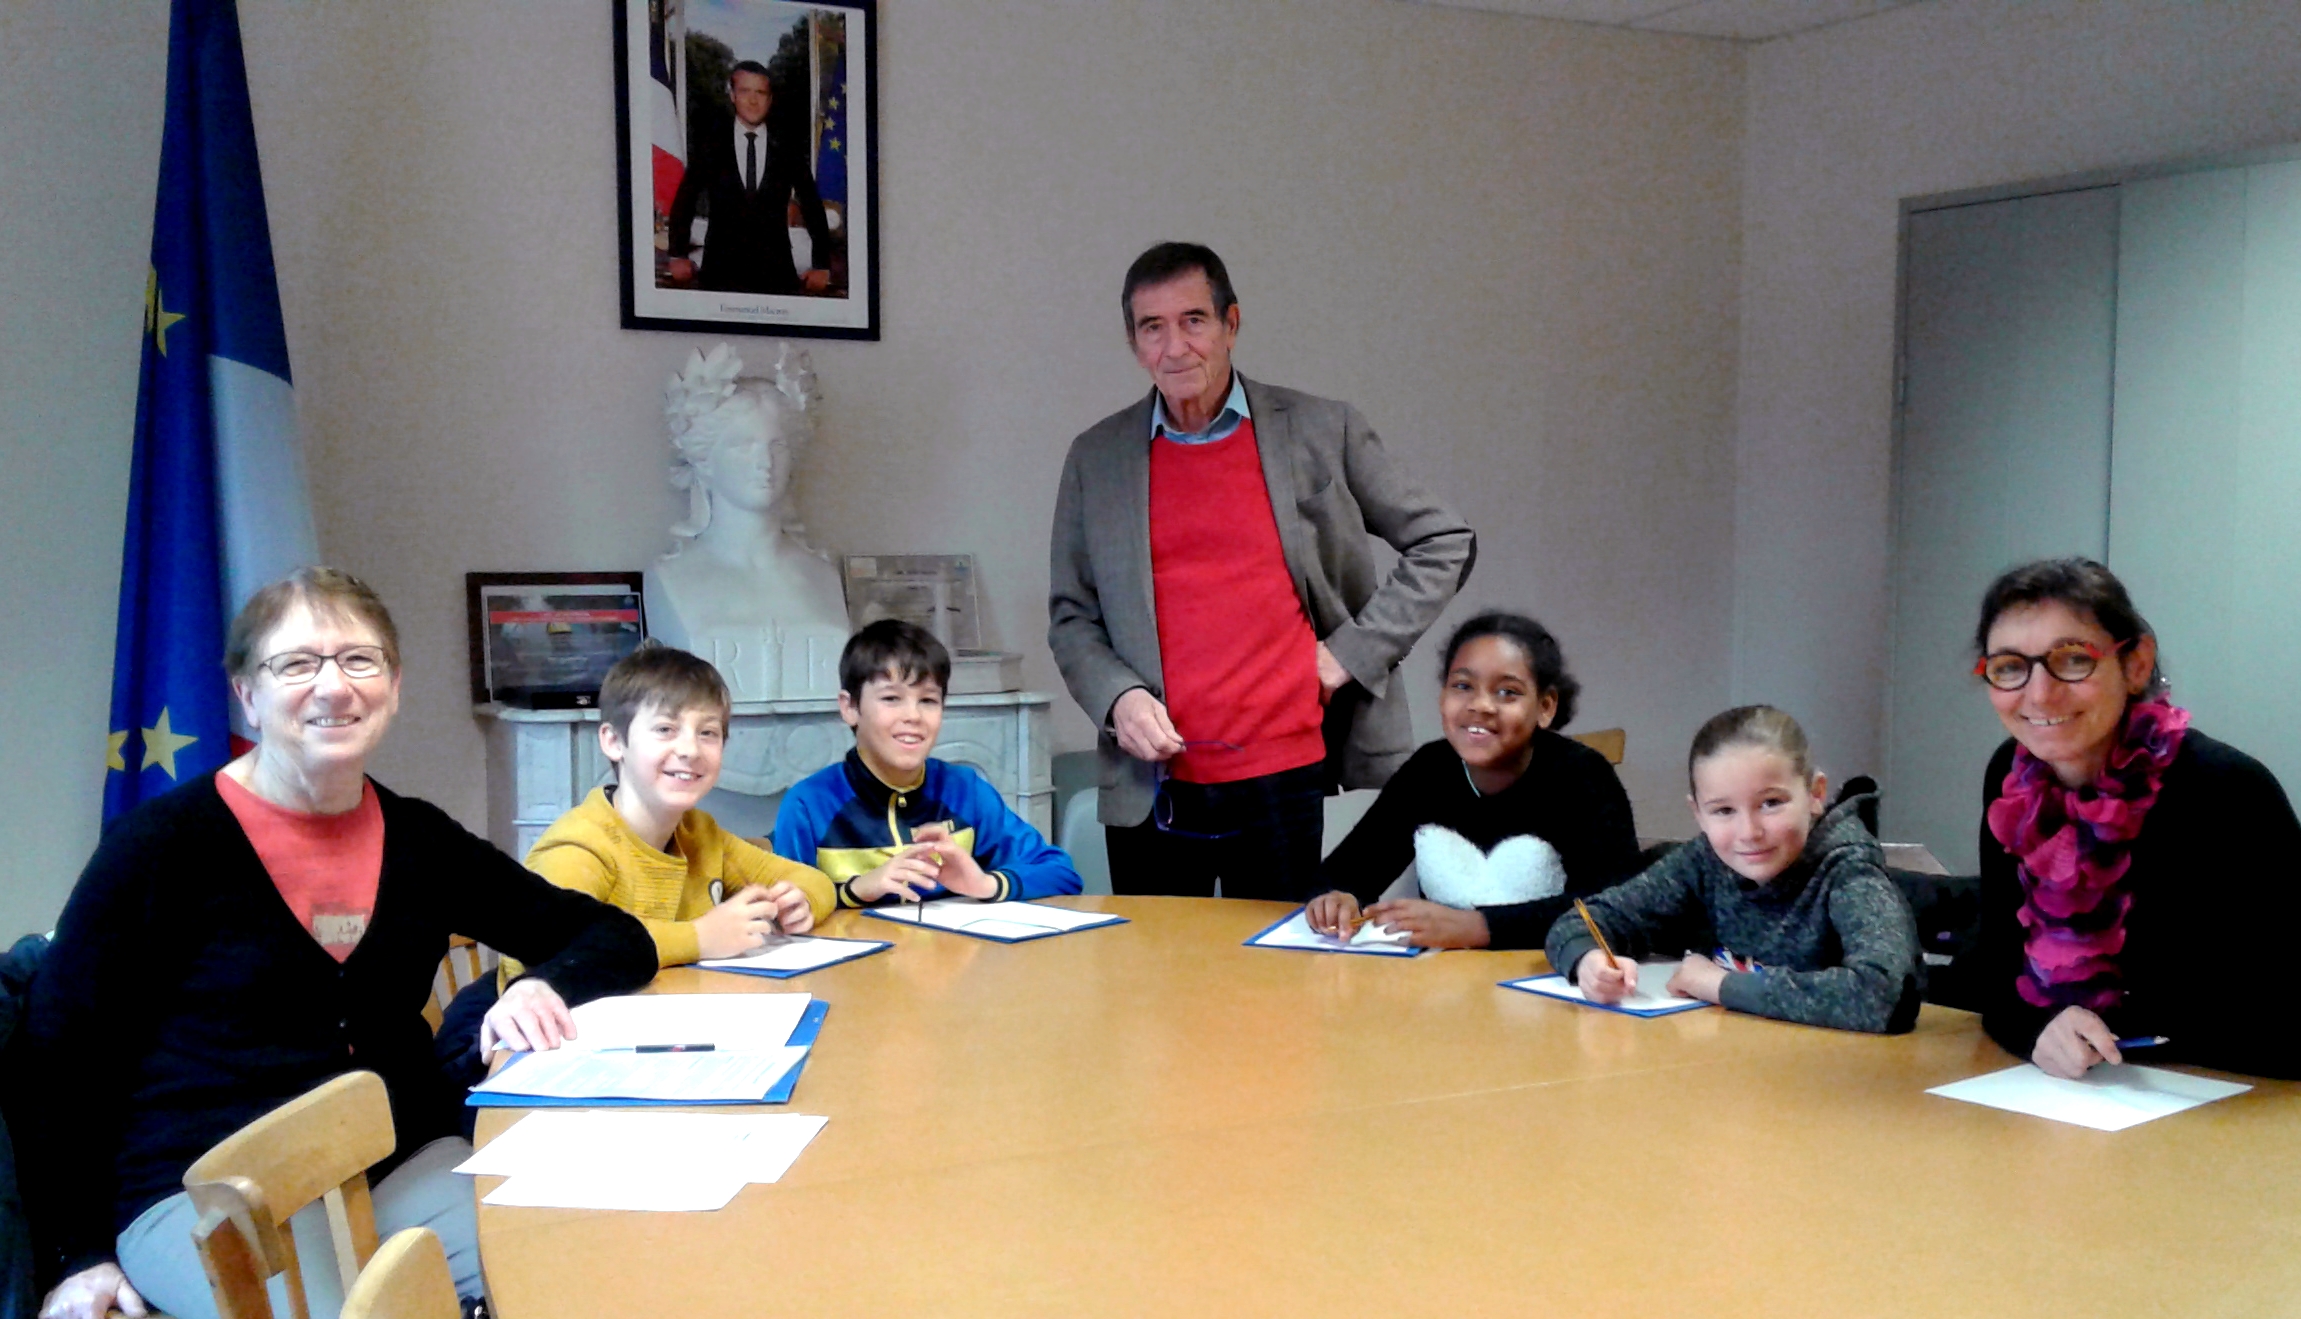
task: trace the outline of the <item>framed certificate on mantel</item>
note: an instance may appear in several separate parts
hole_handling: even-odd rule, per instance
[[[473,702],[541,709],[594,708],[608,669],[638,647],[646,635],[641,573],[472,573],[466,574]]]
[[[845,597],[850,627],[857,631],[883,618],[898,618],[918,625],[938,637],[953,653],[980,647],[980,627],[973,557],[969,555],[888,554],[844,556],[842,563]]]

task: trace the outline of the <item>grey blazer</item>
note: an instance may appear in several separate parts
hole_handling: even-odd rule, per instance
[[[1475,535],[1462,519],[1393,465],[1371,425],[1349,404],[1244,380],[1283,553],[1313,630],[1368,694],[1340,749],[1343,786],[1380,787],[1415,748],[1405,695],[1390,684],[1392,671],[1468,578],[1475,558]],[[1154,766],[1124,754],[1110,729],[1109,714],[1123,692],[1141,686],[1164,699],[1148,525],[1151,394],[1091,427],[1073,441],[1064,465],[1051,535],[1048,643],[1066,684],[1082,708],[1101,725],[1099,819],[1107,825],[1132,826],[1148,817],[1156,787]],[[1370,532],[1396,549],[1400,557],[1386,579],[1380,579]]]

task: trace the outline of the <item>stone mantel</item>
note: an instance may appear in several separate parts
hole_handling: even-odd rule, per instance
[[[488,763],[488,830],[491,842],[522,859],[536,837],[598,785],[611,781],[611,771],[597,744],[598,710],[531,710],[482,703],[474,711],[486,730]],[[803,777],[843,757],[854,741],[832,698],[738,703],[734,705],[719,785],[703,806],[735,833],[757,838],[769,833],[781,794]],[[1041,692],[949,696],[935,757],[982,772],[1023,818],[1051,838],[1053,793],[1047,738],[1050,698]]]

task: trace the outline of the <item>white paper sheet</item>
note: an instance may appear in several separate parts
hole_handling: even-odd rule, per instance
[[[584,1052],[565,1049],[528,1055],[474,1088],[474,1092],[586,1100],[628,1099],[671,1103],[694,1102],[760,1101],[770,1088],[807,1055],[804,1046],[782,1046],[771,1052],[740,1051],[656,1054]]]
[[[1250,941],[1249,946],[1314,950],[1330,952],[1356,951],[1393,956],[1413,956],[1416,950],[1405,943],[1407,936],[1404,932],[1386,932],[1370,922],[1360,927],[1356,934],[1348,939],[1318,933],[1309,926],[1306,909],[1297,912],[1285,922]]]
[[[564,1046],[568,1051],[587,1052],[666,1044],[712,1044],[717,1052],[769,1053],[785,1046],[813,997],[804,992],[765,994],[671,994],[614,996],[595,1000],[572,1010],[578,1035]]]
[[[1926,1093],[2105,1131],[2117,1131],[2249,1090],[2249,1085],[2132,1064],[2095,1066],[2079,1081],[2051,1077],[2032,1064],[2021,1065],[1930,1089]]]
[[[1411,934],[1404,930],[1394,930],[1369,921],[1360,926],[1348,942],[1354,947],[1410,947]]]
[[[767,945],[748,955],[733,958],[700,960],[696,965],[706,968],[748,969],[799,972],[815,970],[885,945],[884,941],[843,939],[803,935],[783,935],[770,940]]]
[[[518,1176],[506,1181],[482,1199],[488,1205],[574,1209],[653,1211],[711,1211],[725,1207],[746,1184],[738,1174],[712,1169],[656,1170],[642,1175],[625,1170],[598,1171],[576,1170]]]
[[[1032,938],[1114,922],[1119,919],[1108,913],[1084,912],[1020,901],[981,903],[969,899],[949,898],[895,908],[872,908],[872,914],[900,923],[956,930],[968,930],[1001,938]]]
[[[828,1122],[826,1117],[794,1114],[714,1114],[629,1110],[569,1110],[529,1113],[454,1170],[463,1174],[518,1177],[553,1176],[572,1171],[612,1173],[621,1170],[701,1169],[739,1173],[744,1182],[766,1184],[778,1181]]]
[[[1596,1006],[1614,1007],[1624,1011],[1649,1014],[1696,1009],[1707,1005],[1701,1000],[1668,992],[1666,985],[1681,963],[1673,961],[1640,963],[1638,990],[1618,1003],[1607,1005],[1592,1004],[1583,990],[1562,975],[1553,974],[1506,982],[1512,986],[1553,998]]]

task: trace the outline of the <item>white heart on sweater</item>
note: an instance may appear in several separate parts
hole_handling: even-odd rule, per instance
[[[1415,830],[1416,874],[1424,898],[1457,909],[1520,903],[1559,895],[1564,891],[1566,874],[1558,851],[1545,840],[1532,834],[1504,838],[1488,853],[1453,830],[1429,823]]]

